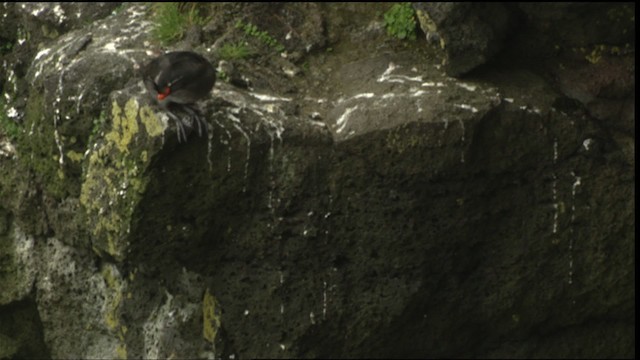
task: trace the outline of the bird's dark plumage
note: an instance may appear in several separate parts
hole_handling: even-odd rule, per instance
[[[143,68],[142,73],[145,86],[155,100],[177,124],[178,141],[181,141],[181,137],[186,140],[185,126],[191,127],[191,124],[186,122],[184,117],[180,118],[174,111],[183,112],[197,124],[199,133],[201,136],[201,127],[206,125],[195,104],[199,100],[204,98],[209,94],[215,83],[216,75],[213,65],[202,56],[193,52],[182,51],[167,53],[154,59]]]

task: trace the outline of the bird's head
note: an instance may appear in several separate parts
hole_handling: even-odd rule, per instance
[[[171,52],[152,60],[143,70],[144,83],[149,93],[157,103],[163,106],[174,103],[181,104],[192,104],[208,95],[215,82],[215,70],[209,61],[197,53],[189,52]]]
[[[166,71],[160,74],[157,78],[154,84],[157,94],[157,101],[163,101],[170,95],[185,86],[185,84],[183,80],[183,76],[176,76],[176,74]]]

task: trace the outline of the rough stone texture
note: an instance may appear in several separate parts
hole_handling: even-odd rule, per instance
[[[5,305],[18,299],[22,299],[30,293],[34,282],[36,273],[34,259],[34,239],[21,231],[19,228],[15,228],[13,233],[9,233],[7,229],[0,231],[0,239],[4,239],[0,244],[2,250],[0,260],[3,270],[0,274],[0,280],[6,285],[0,295],[0,305]]]
[[[118,7],[120,3],[114,2],[70,3],[70,2],[52,3],[40,2],[24,2],[16,4],[13,8],[18,16],[22,17],[22,24],[28,25],[25,30],[31,33],[41,33],[52,38],[56,38],[59,33],[63,33],[73,29],[78,29],[93,21],[104,18]]]
[[[31,299],[26,299],[15,301],[8,305],[2,306],[2,310],[0,313],[0,358],[50,358],[47,346],[43,340],[43,332],[44,328],[39,318],[38,310],[35,302]]]
[[[104,19],[58,30],[64,33],[38,46],[27,42],[6,53],[0,147],[0,358],[226,358],[403,357],[579,358],[635,356],[634,238],[635,234],[634,107],[628,98],[635,92],[633,52],[608,53],[595,63],[579,55],[570,59],[579,66],[563,69],[560,60],[529,69],[527,61],[488,68],[462,80],[450,78],[439,64],[440,50],[424,42],[402,43],[386,37],[376,13],[385,12],[389,4],[277,4],[216,4],[196,50],[215,61],[222,45],[247,39],[234,25],[236,19],[259,25],[286,47],[286,57],[250,39],[261,56],[226,61],[230,84],[220,81],[202,107],[210,125],[205,137],[191,131],[187,143],[178,144],[173,123],[150,104],[136,69],[155,54],[145,5],[126,5]],[[522,11],[539,30],[552,12],[536,12],[518,4],[508,11]],[[2,10],[12,14],[27,11],[24,6],[4,4]],[[470,23],[445,16],[442,21]]]
[[[105,265],[101,269],[96,265],[96,261],[86,249],[80,249],[69,246],[54,238],[40,240],[37,265],[39,275],[36,285],[36,300],[40,316],[44,329],[44,338],[50,349],[53,358],[99,358],[107,354],[114,354],[118,343],[114,336],[104,336],[110,331],[113,298],[119,294],[116,289],[109,287],[111,279],[117,277],[109,273],[109,265]],[[82,336],[70,336],[70,334],[82,334]]]
[[[425,33],[428,40],[439,43],[445,54],[443,64],[445,72],[451,76],[460,76],[487,62],[502,49],[504,40],[507,36],[512,21],[510,12],[503,3],[439,2],[421,2],[413,4],[422,29]]]

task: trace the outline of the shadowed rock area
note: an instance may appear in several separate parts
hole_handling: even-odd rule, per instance
[[[0,6],[0,91],[0,358],[635,358],[635,29],[633,4],[507,4],[415,3],[417,40],[398,40],[387,34],[382,16],[392,3],[203,4],[206,21],[187,30],[180,41],[164,47],[152,36],[155,23],[151,4],[104,4],[6,3]],[[163,51],[197,51],[217,66],[218,83],[200,105],[209,129],[203,136],[188,128],[188,142],[179,143],[174,122],[153,103],[139,76],[141,67]],[[250,45],[251,53],[233,58],[226,52],[229,46]]]

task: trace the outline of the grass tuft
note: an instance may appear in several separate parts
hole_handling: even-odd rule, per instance
[[[256,54],[245,44],[240,42],[236,43],[225,44],[221,47],[218,53],[221,59],[226,60],[230,60],[243,59],[251,56]]]
[[[165,45],[181,39],[188,28],[194,25],[204,25],[207,19],[200,16],[196,3],[162,2],[164,3],[156,3],[152,4],[153,18],[155,25],[153,32],[155,38]]]

